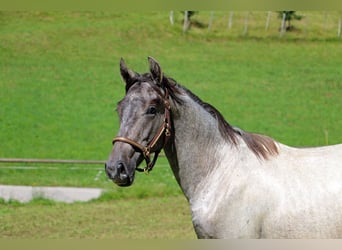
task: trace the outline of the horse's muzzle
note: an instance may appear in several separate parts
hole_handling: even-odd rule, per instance
[[[130,186],[133,182],[134,177],[134,173],[133,171],[133,176],[130,176],[125,165],[122,161],[113,162],[111,161],[107,161],[105,164],[105,170],[108,177],[109,178],[116,184],[123,187],[128,186]]]

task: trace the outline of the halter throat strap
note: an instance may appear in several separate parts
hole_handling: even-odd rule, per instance
[[[171,136],[171,128],[170,111],[171,107],[170,106],[169,97],[167,89],[165,89],[164,106],[164,120],[162,125],[156,134],[148,144],[147,146],[143,146],[143,145],[135,141],[125,137],[115,137],[112,142],[114,146],[115,142],[120,142],[129,144],[137,151],[142,153],[146,163],[146,167],[142,169],[138,167],[136,169],[137,171],[142,172],[149,173],[153,168],[158,158],[159,153],[161,152],[162,148],[158,149],[153,152],[155,146],[164,134],[164,147]],[[151,162],[151,153],[154,153],[154,156]]]

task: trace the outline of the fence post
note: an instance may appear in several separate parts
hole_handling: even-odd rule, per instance
[[[323,15],[323,23],[322,27],[323,25],[323,30],[326,31],[327,29],[327,25],[328,13],[325,11]]]
[[[280,37],[284,36],[283,35],[286,31],[286,22],[285,24],[286,20],[286,13],[284,12],[282,16],[282,19],[280,33]]]
[[[228,29],[231,30],[233,21],[233,17],[234,13],[232,10],[229,15],[228,25]]]
[[[268,11],[267,16],[265,27],[265,31],[268,31],[269,27],[269,24],[271,15],[271,11]]]
[[[210,17],[208,25],[208,33],[210,31],[212,26],[214,15],[214,11],[211,11]]]
[[[244,30],[243,35],[247,35],[248,31],[248,25],[249,13],[248,11],[245,17]]]
[[[188,15],[188,11],[184,11],[184,20],[183,29],[183,33],[186,33],[188,31],[189,27],[190,23],[189,25]]]
[[[307,15],[303,15],[304,19],[304,21],[303,21],[305,26],[304,27],[304,32],[306,37],[308,36],[309,30],[310,20],[311,22],[310,17],[307,13]]]
[[[170,11],[169,19],[172,26],[173,24],[174,26],[174,11]]]

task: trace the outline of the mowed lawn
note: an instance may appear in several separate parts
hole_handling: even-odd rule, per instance
[[[298,29],[279,38],[278,26],[279,22],[274,13],[269,31],[264,31],[265,13],[257,12],[251,14],[249,33],[242,36],[244,13],[236,13],[232,30],[227,29],[228,12],[216,12],[212,29],[192,27],[186,35],[182,33],[181,14],[177,12],[175,26],[169,23],[168,12],[125,13],[71,12],[0,12],[0,157],[106,160],[111,149],[111,141],[118,129],[118,121],[115,109],[116,103],[124,96],[124,87],[119,74],[119,61],[122,56],[128,65],[138,72],[147,72],[147,56],[152,56],[158,60],[167,74],[219,109],[230,123],[245,130],[266,134],[283,143],[294,146],[313,146],[342,143],[342,41],[336,38],[335,13],[328,15],[326,29],[321,28],[322,12],[306,12],[307,18],[293,23]],[[150,176],[138,173],[133,187],[119,188],[106,179],[102,165],[39,165],[25,164],[12,169],[10,164],[0,164],[0,184],[44,186],[66,186],[99,187],[109,190],[100,200],[84,204],[56,204],[44,201],[36,201],[30,204],[0,203],[0,237],[21,238],[194,238],[188,205],[169,168],[166,159],[161,158]],[[209,21],[210,12],[199,12],[193,17],[204,24]]]
[[[0,238],[4,238],[49,239],[191,239],[196,238],[192,225],[188,207],[184,197],[180,196],[168,196],[155,198],[116,200],[97,202],[69,204],[56,204],[45,201],[36,201],[28,205],[10,204],[4,205],[0,205]]]

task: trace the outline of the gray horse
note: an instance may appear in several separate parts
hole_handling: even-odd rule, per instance
[[[121,75],[126,85],[126,95],[118,104],[117,109],[120,119],[120,129],[113,141],[114,146],[105,167],[108,177],[121,186],[128,186],[133,183],[136,170],[151,171],[156,161],[159,153],[163,148],[178,183],[190,203],[193,224],[198,238],[342,238],[342,144],[331,146],[311,148],[295,148],[284,145],[266,136],[247,132],[231,126],[213,106],[202,101],[195,95],[171,78],[164,75],[160,66],[154,59],[149,57],[150,73],[139,74],[128,68],[122,58],[120,64]],[[137,167],[145,160],[147,166],[143,169]]]

